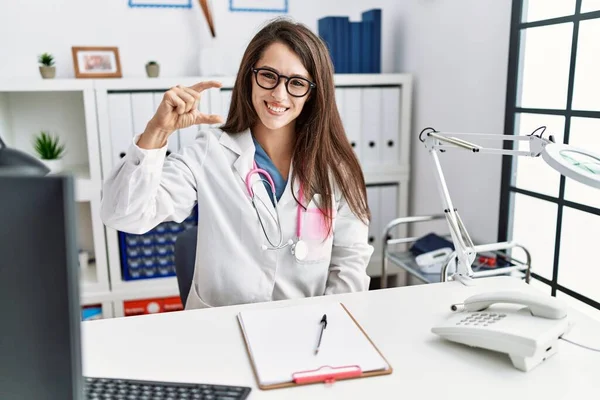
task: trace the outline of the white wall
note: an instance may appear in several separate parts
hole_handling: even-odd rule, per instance
[[[213,15],[215,22],[216,38],[212,38],[197,0],[193,0],[193,9],[139,8],[128,8],[128,0],[33,0],[26,2],[17,2],[2,0],[0,4],[0,48],[2,52],[2,61],[0,65],[0,76],[38,77],[37,55],[47,51],[57,55],[57,78],[74,77],[71,52],[71,46],[118,46],[124,77],[145,76],[144,63],[152,58],[161,64],[161,76],[196,76],[200,74],[200,56],[203,49],[225,49],[228,62],[222,65],[227,69],[222,71],[223,75],[236,73],[238,63],[232,61],[240,58],[241,52],[262,23],[276,16],[272,13],[229,12],[229,0],[212,0]],[[383,72],[391,72],[396,70],[394,55],[399,44],[391,33],[394,21],[398,19],[398,8],[393,0],[375,0],[367,2],[358,0],[340,2],[331,0],[289,0],[289,15],[316,31],[317,19],[327,15],[347,15],[358,21],[362,11],[379,7],[384,9],[382,58]]]
[[[415,215],[441,211],[442,205],[437,189],[433,163],[417,135],[424,128],[430,126],[438,130],[453,132],[503,133],[507,78],[511,6],[511,0],[412,0],[403,2],[403,8],[399,13],[395,35],[401,38],[397,64],[400,71],[410,72],[415,75],[415,83],[412,154],[411,213]],[[482,242],[495,242],[497,237],[502,157],[491,155],[475,155],[468,152],[449,152],[440,156],[442,165],[452,199],[473,239]],[[490,141],[488,145],[501,147],[502,143]]]
[[[353,20],[359,20],[361,11],[377,7],[383,8],[382,57],[382,72],[409,72],[415,75],[415,103],[412,156],[413,164],[411,214],[436,213],[441,207],[431,163],[424,148],[416,138],[422,128],[432,126],[440,130],[501,133],[503,129],[511,0],[379,0],[365,1],[289,0],[289,15],[316,30],[317,19],[326,15],[348,15]],[[0,6],[0,77],[30,77],[39,79],[36,56],[46,50],[57,57],[57,78],[74,77],[70,46],[119,46],[124,77],[145,76],[144,63],[153,58],[161,63],[161,76],[187,76],[201,74],[200,54],[214,53],[214,49],[227,49],[225,58],[212,64],[211,69],[220,69],[224,75],[235,73],[240,52],[262,23],[276,15],[265,13],[229,13],[229,0],[212,0],[217,37],[212,39],[196,0],[192,9],[130,9],[127,0],[35,0],[24,2],[3,0]],[[461,213],[472,236],[484,241],[496,240],[499,199],[501,157],[475,156],[465,153],[443,156],[446,177],[455,203]]]

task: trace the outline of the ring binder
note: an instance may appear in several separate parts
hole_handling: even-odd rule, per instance
[[[353,378],[361,375],[363,370],[357,365],[351,365],[353,366],[334,367],[324,366],[317,369],[298,372],[291,375],[295,384],[305,384],[318,382],[331,383],[335,382],[337,380]]]

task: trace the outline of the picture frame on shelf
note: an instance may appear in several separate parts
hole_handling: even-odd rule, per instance
[[[282,14],[288,13],[288,0],[229,0],[229,8],[230,12],[251,12],[284,13]]]
[[[72,53],[76,78],[121,78],[122,76],[118,47],[94,47],[72,46]]]

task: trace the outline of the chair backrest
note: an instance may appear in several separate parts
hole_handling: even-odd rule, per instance
[[[190,291],[194,273],[196,255],[197,235],[197,227],[194,226],[184,231],[179,234],[175,243],[175,263],[177,280],[182,303],[185,307],[188,295]]]

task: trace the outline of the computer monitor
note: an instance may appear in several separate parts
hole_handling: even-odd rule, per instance
[[[67,176],[50,176],[44,177],[3,172],[0,167],[0,399],[71,400],[106,398],[122,398],[162,397],[168,393],[178,393],[181,398],[194,398],[201,394],[208,398],[244,400],[249,395],[251,387],[197,383],[150,381],[88,377],[82,375],[81,354],[78,258],[73,177]]]
[[[0,342],[0,399],[83,399],[84,383],[81,367],[80,317],[77,249],[74,190],[73,178],[69,176],[39,176],[7,174],[0,169]]]

